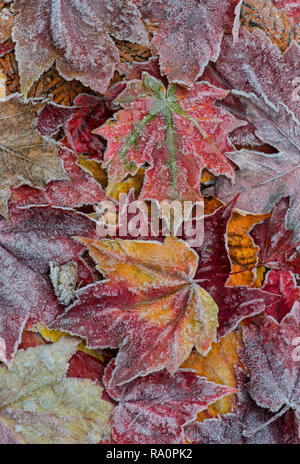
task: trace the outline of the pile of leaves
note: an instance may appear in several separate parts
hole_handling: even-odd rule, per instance
[[[129,443],[133,444],[272,443],[296,444],[300,442],[300,305],[299,301],[300,245],[300,10],[298,0],[80,0],[0,0],[0,439],[0,443]],[[152,237],[101,237],[97,231],[97,206],[108,199],[117,202],[121,193],[127,194],[127,200],[154,200],[205,201],[203,245],[193,248],[185,236]]]

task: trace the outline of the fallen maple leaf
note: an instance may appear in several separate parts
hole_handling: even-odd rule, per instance
[[[74,105],[70,107],[63,106],[52,103],[46,104],[38,116],[37,127],[42,136],[52,137],[57,134],[62,127],[66,137],[65,145],[78,155],[86,153],[92,158],[102,159],[105,148],[104,140],[100,137],[92,133],[93,130],[105,123],[106,120],[113,115],[113,111],[111,107],[112,100],[124,89],[125,85],[121,83],[111,88],[108,95],[104,97],[99,97],[91,95],[83,94],[78,95],[74,101]]]
[[[293,243],[298,242],[300,238],[300,222],[299,181],[298,183],[300,153],[299,149],[300,137],[300,121],[282,104],[275,105],[270,103],[265,95],[259,98],[252,94],[236,92],[246,108],[246,118],[250,120],[257,129],[256,134],[263,142],[271,144],[278,149],[278,153],[272,155],[245,149],[227,154],[228,158],[234,162],[240,169],[236,174],[234,186],[224,177],[218,183],[219,197],[225,201],[229,200],[239,193],[237,205],[241,209],[255,213],[268,213],[281,198],[287,196],[292,197],[288,217],[287,226],[294,230]]]
[[[263,311],[270,305],[277,301],[281,298],[258,289],[247,288],[246,286],[227,286],[231,272],[231,265],[227,250],[227,236],[228,225],[236,200],[225,206],[221,207],[214,213],[205,217],[204,222],[204,241],[201,247],[194,248],[199,258],[198,265],[194,280],[209,293],[217,304],[219,309],[219,319],[218,338],[222,337],[233,330],[242,319],[259,313]]]
[[[286,222],[290,204],[290,199],[286,197],[280,200],[274,207],[271,212],[269,217],[259,224],[258,224],[251,230],[250,234],[253,238],[255,243],[259,246],[258,261],[259,266],[265,265],[272,269],[278,269],[288,271],[290,270],[296,274],[300,274],[300,256],[296,249],[295,245],[292,245],[292,237],[293,235],[292,230],[286,228]]]
[[[127,384],[113,387],[110,383],[115,367],[115,362],[113,359],[106,368],[103,382],[107,391],[113,400],[119,403],[114,409],[111,416],[112,432],[112,440],[118,443],[142,444],[184,444],[183,426],[187,423],[196,418],[197,413],[218,399],[236,391],[234,388],[216,384],[209,381],[204,377],[198,377],[191,372],[180,370],[173,375],[164,370],[142,377],[138,378]]]
[[[210,296],[210,291],[219,305],[219,325],[218,332],[219,338],[233,330],[242,319],[263,311],[267,306],[276,302],[280,297],[257,289],[250,289],[246,287],[225,287],[231,268],[226,246],[226,229],[234,205],[233,201],[229,206],[221,208],[215,213],[205,219],[205,241],[203,246],[195,249],[199,257],[199,263],[194,252],[184,242],[168,236],[163,243],[123,240],[105,240],[99,241],[81,238],[81,242],[86,244],[99,269],[109,280],[87,287],[77,293],[79,300],[73,305],[52,325],[55,328],[79,335],[85,339],[89,347],[121,347],[117,357],[114,381],[117,384],[125,383],[138,375],[144,375],[166,367],[171,373],[175,372],[182,363],[189,355],[194,345],[201,354],[206,355],[216,337],[217,321],[217,307]],[[206,291],[196,285],[199,281]],[[90,317],[85,318],[88,310]]]
[[[78,274],[78,281],[84,283],[91,283],[91,273],[79,257],[83,247],[77,242],[73,241],[71,237],[80,233],[88,233],[93,236],[94,227],[91,221],[82,215],[66,210],[47,208],[29,208],[12,213],[10,221],[4,219],[0,220],[0,359],[10,365],[19,343],[24,326],[29,320],[33,323],[50,323],[62,310],[56,299],[49,277],[49,263],[53,261],[63,264],[69,261],[77,262]]]
[[[113,103],[126,109],[118,112],[114,118],[93,132],[107,138],[108,145],[104,158],[104,166],[108,167],[109,183],[119,182],[129,174],[134,174],[142,164],[147,163],[152,167],[146,170],[144,185],[139,199],[178,199],[195,201],[200,198],[200,187],[201,171],[205,167],[216,175],[223,174],[232,179],[234,172],[233,167],[224,154],[232,148],[227,136],[230,132],[244,124],[226,111],[213,105],[217,99],[223,99],[229,92],[204,82],[196,83],[190,91],[171,84],[166,91],[163,82],[144,72],[141,80],[130,81],[125,89]]]
[[[16,56],[18,63],[21,80],[22,93],[26,97],[31,86],[55,61],[58,70],[64,78],[69,80],[75,78],[98,92],[105,93],[112,77],[116,66],[120,60],[118,50],[111,36],[117,39],[149,46],[148,37],[137,9],[129,0],[100,0],[96,2],[92,0],[76,1],[69,0],[65,1],[59,0],[54,4],[37,0],[14,0],[14,11],[18,12],[13,30],[13,39],[16,43]]]
[[[300,305],[298,301],[294,306],[291,312],[286,315],[279,323],[274,319],[267,315],[259,316],[251,323],[243,327],[243,337],[244,349],[242,359],[243,363],[249,374],[250,380],[247,384],[247,388],[251,396],[260,407],[267,408],[274,413],[273,420],[281,416],[291,408],[295,411],[297,417],[299,417],[300,397],[300,380],[299,373],[300,361],[293,355],[294,347],[293,341],[300,337]]]
[[[194,283],[193,278],[197,264],[197,258],[194,252],[183,242],[175,238],[167,237],[163,243],[122,240],[103,240],[99,241],[82,238],[81,242],[88,246],[92,257],[97,263],[98,268],[109,280],[85,288],[78,292],[78,302],[67,309],[67,313],[57,320],[52,327],[82,336],[86,340],[89,347],[108,347],[116,348],[120,346],[112,383],[119,384],[127,382],[139,375],[145,375],[165,367],[173,374],[188,356],[194,345],[202,355],[207,354],[216,336],[218,308],[207,292]]]
[[[267,423],[273,417],[270,412],[256,405],[245,388],[245,383],[247,379],[245,373],[238,372],[238,377],[243,377],[239,379],[239,391],[236,396],[238,400],[233,412],[211,419],[207,419],[202,422],[194,422],[187,425],[184,430],[185,435],[188,441],[193,444],[288,444],[298,444],[297,427],[297,422],[293,412],[288,412],[282,417],[275,422]],[[261,430],[254,431],[258,424],[265,425]],[[247,430],[254,430],[253,434],[247,435]]]
[[[0,366],[0,442],[5,443],[15,441],[21,443],[42,444],[65,443],[98,443],[104,435],[109,433],[108,419],[113,405],[101,399],[102,388],[88,379],[66,378],[70,358],[76,351],[78,340],[61,338],[56,344],[44,345],[17,352],[12,370],[8,370],[6,366]]]
[[[26,184],[40,188],[44,187],[49,181],[68,178],[57,155],[57,147],[54,142],[43,138],[36,129],[36,118],[39,111],[43,108],[43,104],[31,101],[25,104],[21,102],[18,96],[13,96],[0,102],[0,168],[1,172],[0,177],[0,214],[7,216],[7,202],[10,196],[10,187],[16,187],[21,184]]]
[[[237,40],[239,25],[239,20],[241,1],[235,0],[204,0],[200,2],[196,0],[163,0],[136,0],[135,2],[145,19],[158,25],[158,29],[155,31],[152,43],[159,55],[162,73],[167,75],[170,81],[185,85],[190,87],[200,77],[209,61],[216,61],[220,52],[220,48],[224,32],[233,30],[235,40]]]
[[[292,273],[288,271],[273,270],[268,272],[265,283],[264,282],[263,290],[272,293],[281,295],[280,302],[275,303],[267,308],[266,311],[267,314],[273,317],[279,322],[291,311],[293,307],[295,302],[300,299],[300,290],[296,283],[296,279]]]

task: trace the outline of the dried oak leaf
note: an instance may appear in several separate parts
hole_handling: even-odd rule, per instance
[[[295,350],[294,341],[300,337],[300,305],[297,301],[293,307],[292,311],[285,316],[279,324],[273,317],[265,315],[257,316],[253,321],[243,327],[243,339],[244,347],[242,361],[250,377],[247,388],[251,396],[260,407],[267,408],[272,412],[277,414],[273,416],[274,420],[282,415],[291,408],[299,419],[300,409],[300,377],[299,373],[300,365],[300,361],[294,355],[293,351]]]
[[[0,214],[7,216],[7,202],[10,196],[10,189],[21,184],[27,184],[34,187],[41,188],[52,180],[67,179],[68,177],[63,168],[62,163],[57,154],[57,147],[55,143],[43,138],[36,129],[36,119],[39,112],[43,107],[43,103],[35,103],[31,101],[25,104],[21,102],[18,96],[13,96],[5,100],[0,102],[0,199]]]
[[[78,282],[88,283],[92,281],[90,271],[84,264],[79,256],[83,249],[82,245],[72,240],[72,236],[84,233],[93,236],[94,232],[94,227],[90,220],[80,214],[67,210],[48,208],[28,208],[11,213],[11,220],[0,219],[0,359],[10,366],[20,341],[22,332],[27,322],[36,323],[50,323],[62,310],[56,299],[49,276],[49,262],[54,261],[60,264],[70,261],[76,262],[78,270]]]
[[[237,400],[233,412],[211,419],[207,419],[202,422],[194,422],[187,425],[184,429],[185,436],[189,443],[196,444],[295,444],[299,443],[297,431],[297,421],[293,412],[289,411],[283,416],[278,418],[276,422],[272,421],[272,414],[268,411],[256,405],[255,401],[251,398],[246,388],[245,383],[247,379],[245,373],[237,369],[239,388],[237,395]],[[254,433],[247,434],[248,430]]]
[[[46,2],[39,0],[14,0],[14,11],[18,12],[13,30],[13,38],[16,43],[16,53],[21,81],[22,94],[26,97],[31,86],[40,76],[47,69],[56,61],[56,66],[61,75],[68,80],[75,78],[98,92],[105,93],[112,77],[116,66],[120,60],[118,50],[112,38],[124,40],[149,47],[148,37],[137,9],[129,0],[100,0],[96,2],[92,0],[60,0],[53,2]]]
[[[250,234],[255,243],[259,247],[258,258],[258,265],[260,266],[264,265],[272,269],[276,269],[286,271],[291,271],[296,274],[300,274],[300,256],[296,249],[295,245],[292,245],[292,240],[293,232],[286,227],[286,221],[290,205],[290,200],[288,197],[284,197],[275,205],[270,214],[269,218],[266,218],[262,223],[255,225]]]
[[[108,139],[108,145],[104,158],[104,165],[108,167],[109,182],[113,184],[136,172],[141,165],[148,163],[151,167],[146,171],[144,185],[139,199],[177,199],[194,201],[201,198],[200,190],[201,171],[205,167],[216,175],[223,174],[232,179],[234,172],[233,167],[224,154],[232,147],[227,137],[230,132],[244,124],[226,111],[213,105],[217,99],[223,99],[229,92],[204,82],[197,83],[189,90],[171,84],[167,90],[161,81],[147,73],[143,73],[142,80],[131,80],[125,89],[113,103],[124,108],[105,124],[93,132]]]
[[[143,18],[158,25],[158,29],[154,33],[152,43],[159,55],[161,71],[166,74],[171,82],[175,82],[190,87],[203,72],[209,61],[216,61],[219,55],[224,32],[233,30],[235,41],[238,35],[240,7],[242,2],[237,0],[194,0],[148,0],[136,0],[135,2],[142,14]]]
[[[62,338],[54,344],[45,345],[18,351],[11,371],[5,366],[0,366],[0,442],[5,443],[15,441],[20,443],[39,444],[69,444],[84,443],[88,444],[97,443],[109,432],[110,428],[108,422],[112,407],[110,403],[101,399],[102,388],[91,380],[66,377],[69,360],[76,351],[78,340]]]
[[[198,412],[204,409],[211,403],[237,390],[233,388],[209,382],[205,377],[199,377],[190,371],[180,370],[173,375],[164,370],[142,377],[137,378],[125,385],[111,387],[110,383],[116,363],[113,359],[106,368],[103,380],[106,390],[113,400],[119,403],[114,409],[111,415],[112,435],[112,440],[118,443],[142,444],[184,444],[183,426],[195,418]]]
[[[185,242],[167,236],[163,244],[156,242],[121,240],[103,240],[99,241],[81,238],[81,242],[87,245],[102,274],[109,279],[78,291],[78,300],[52,326],[80,336],[86,340],[89,347],[121,347],[116,359],[116,368],[113,379],[114,384],[121,384],[129,381],[139,375],[145,375],[165,367],[172,373],[176,371],[195,346],[200,354],[206,355],[216,337],[218,308],[209,294],[211,291],[219,305],[219,337],[233,330],[243,318],[259,313],[278,300],[279,296],[255,289],[244,287],[225,287],[231,268],[226,242],[226,228],[232,212],[233,203],[226,207],[220,208],[215,214],[205,218],[205,240],[202,246],[192,251]],[[198,281],[205,290],[197,285]]]
[[[140,375],[145,375],[165,367],[173,374],[188,356],[194,345],[203,356],[210,350],[211,344],[215,339],[218,322],[217,314],[218,310],[211,296],[192,281],[197,265],[197,256],[184,242],[168,236],[163,243],[122,240],[103,240],[99,241],[82,238],[81,242],[88,246],[91,255],[97,263],[97,268],[109,279],[78,291],[78,300],[51,326],[84,337],[89,347],[120,347],[112,382],[118,384],[127,382]]]

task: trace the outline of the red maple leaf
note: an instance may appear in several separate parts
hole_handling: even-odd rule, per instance
[[[161,71],[166,74],[171,82],[175,82],[187,86],[191,86],[203,72],[209,61],[216,61],[219,55],[224,32],[233,30],[234,37],[236,41],[239,27],[239,18],[241,2],[237,0],[194,0],[144,0],[134,0],[145,19],[158,24],[158,28],[155,32],[152,42],[159,55]]]
[[[264,282],[263,290],[272,293],[277,294],[281,296],[280,301],[271,305],[266,308],[266,313],[271,316],[272,316],[279,322],[291,311],[293,307],[295,302],[300,299],[300,289],[296,284],[296,280],[294,275],[289,271],[273,270],[268,272],[265,283]]]
[[[179,370],[172,376],[165,370],[143,377],[136,378],[131,382],[121,386],[111,386],[110,382],[115,366],[115,362],[113,359],[106,368],[103,382],[107,391],[113,400],[119,403],[114,409],[111,415],[112,435],[112,440],[117,443],[144,444],[184,444],[183,425],[195,419],[198,413],[216,400],[236,391],[234,388],[216,384],[209,381],[204,377],[198,377],[194,373],[183,370]]]
[[[53,324],[54,328],[64,330],[85,338],[90,347],[103,347],[120,348],[117,358],[113,381],[117,384],[124,383],[139,375],[144,375],[166,367],[171,373],[175,372],[190,353],[193,346],[204,355],[208,352],[216,334],[215,313],[216,307],[211,303],[210,294],[219,307],[218,318],[219,322],[218,335],[220,337],[233,330],[242,319],[261,312],[281,297],[261,290],[244,287],[225,287],[231,270],[231,266],[227,251],[226,238],[227,225],[234,206],[234,202],[205,218],[205,238],[203,246],[195,249],[199,260],[184,242],[168,237],[164,243],[123,240],[98,240],[81,239],[89,248],[91,255],[98,264],[98,269],[109,279],[78,291],[78,300]],[[179,264],[177,256],[181,259]]]
[[[76,97],[74,101],[74,105],[70,107],[63,106],[52,103],[46,104],[38,116],[37,127],[42,136],[52,137],[57,134],[62,127],[66,138],[64,142],[66,146],[78,155],[84,153],[88,154],[90,158],[102,159],[105,148],[105,141],[100,137],[92,133],[93,130],[105,123],[106,120],[113,115],[114,111],[110,104],[125,87],[124,83],[119,83],[111,88],[108,95],[101,97],[85,94],[81,94]]]
[[[44,2],[37,0],[15,0],[13,7],[18,14],[13,30],[13,38],[16,43],[16,57],[18,62],[22,92],[25,97],[31,86],[39,76],[55,62],[58,70],[66,79],[76,78],[86,85],[101,93],[105,93],[112,77],[116,66],[120,60],[118,50],[112,37],[146,46],[150,45],[138,9],[128,0],[100,0],[96,2],[92,0],[75,1],[67,0],[59,0],[54,3]]]
[[[300,305],[298,301],[294,306],[291,312],[286,315],[279,323],[271,317],[266,315],[257,316],[252,322],[243,327],[243,335],[244,349],[242,357],[242,361],[250,377],[247,388],[251,396],[260,407],[266,408],[275,414],[273,420],[281,416],[290,409],[294,410],[298,419],[300,412],[300,379],[299,372],[300,362],[295,351],[295,343],[300,337]]]
[[[207,419],[202,422],[194,422],[187,425],[184,430],[187,440],[193,444],[289,444],[296,444],[299,442],[298,437],[298,427],[296,418],[293,411],[289,411],[275,421],[273,421],[273,415],[267,410],[258,406],[249,394],[246,387],[247,377],[245,373],[238,368],[237,375],[239,390],[236,396],[237,400],[233,412],[211,419]]]
[[[194,201],[200,198],[200,182],[202,169],[206,168],[216,175],[222,174],[232,179],[235,171],[225,154],[233,148],[228,139],[228,134],[236,128],[244,124],[226,111],[214,105],[216,100],[224,98],[229,92],[204,82],[196,83],[189,91],[174,84],[166,89],[161,81],[147,73],[143,73],[142,80],[131,80],[125,89],[113,103],[124,107],[106,124],[93,132],[108,139],[108,145],[104,158],[104,166],[108,166],[108,176],[111,183],[119,182],[129,174],[134,174],[142,164],[147,163],[151,166],[146,172],[140,199],[177,199]]]

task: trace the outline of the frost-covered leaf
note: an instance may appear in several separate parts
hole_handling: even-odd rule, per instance
[[[111,416],[112,432],[112,440],[118,443],[142,444],[184,444],[183,427],[186,423],[196,418],[197,413],[218,399],[234,392],[236,389],[210,382],[204,377],[199,377],[191,372],[180,370],[173,375],[164,370],[151,374],[145,377],[140,377],[125,385],[112,387],[110,382],[114,369],[114,360],[107,367],[103,381],[107,391],[114,401],[120,402],[114,409]]]
[[[231,265],[227,249],[227,237],[228,223],[231,217],[235,203],[234,201],[229,204],[220,208],[214,213],[204,218],[204,241],[201,247],[194,248],[199,258],[197,270],[195,276],[195,281],[209,293],[217,304],[219,308],[219,320],[218,337],[222,337],[233,330],[242,319],[264,311],[268,306],[278,301],[281,298],[259,289],[254,289],[243,286],[236,286],[232,287],[227,285],[231,271]]]
[[[7,216],[7,202],[10,196],[10,187],[16,187],[21,184],[27,184],[35,187],[42,188],[51,180],[64,179],[68,178],[63,168],[61,160],[57,157],[57,146],[52,142],[42,137],[36,129],[36,116],[43,107],[42,103],[34,104],[34,102],[22,103],[18,96],[14,96],[6,100],[0,102],[0,214]]]
[[[169,80],[190,87],[202,73],[209,61],[216,61],[219,55],[222,39],[225,31],[230,31],[234,28],[234,38],[237,39],[241,1],[237,0],[148,0],[135,0],[144,18],[158,25],[152,43],[159,54],[161,71],[168,76]]]
[[[129,81],[126,88],[114,102],[124,108],[103,126],[93,132],[107,138],[108,145],[104,158],[104,163],[108,168],[109,182],[117,183],[129,174],[134,174],[143,163],[148,163],[151,167],[146,171],[144,184],[140,197],[142,199],[178,199],[195,201],[200,198],[200,187],[201,171],[205,167],[216,175],[223,174],[232,179],[234,171],[225,154],[232,147],[227,136],[234,129],[244,124],[226,111],[214,105],[215,101],[223,98],[229,93],[204,82],[197,83],[189,90],[171,84],[167,90],[161,81],[144,72],[141,80]]]
[[[43,190],[24,185],[12,190],[10,199],[8,203],[8,208],[34,205],[46,205],[62,207],[79,207],[100,202],[104,199],[105,195],[104,191],[99,183],[87,171],[80,167],[76,155],[61,146],[58,150],[58,157],[62,160],[64,168],[70,179],[65,180],[49,182]]]
[[[70,107],[62,106],[52,103],[47,103],[40,113],[37,122],[37,127],[42,136],[53,137],[62,127],[66,137],[66,146],[78,155],[86,153],[90,157],[98,159],[102,159],[105,148],[104,140],[100,137],[92,133],[93,130],[105,123],[107,119],[113,115],[113,111],[111,107],[111,102],[124,88],[125,84],[121,83],[112,88],[107,96],[101,97],[85,94],[81,94],[76,97],[74,101],[74,105]]]
[[[233,330],[242,319],[265,310],[267,306],[276,302],[281,297],[256,289],[250,289],[246,287],[225,287],[231,268],[226,242],[226,231],[234,203],[205,218],[205,239],[203,245],[195,250],[199,257],[199,261],[194,253],[184,242],[170,237],[166,238],[164,243],[121,240],[99,240],[81,239],[89,248],[91,255],[98,264],[98,268],[108,280],[83,289],[78,292],[79,301],[75,303],[54,323],[54,327],[84,337],[90,347],[121,347],[117,357],[114,383],[123,383],[139,375],[144,375],[164,367],[174,373],[190,353],[194,344],[200,354],[207,354],[215,337],[217,325],[217,307],[209,295],[210,291],[219,305],[219,338]]]
[[[0,438],[2,443],[10,442],[12,437],[21,442],[33,444],[72,443],[98,443],[104,434],[109,433],[108,421],[112,406],[107,402],[101,399],[102,388],[88,379],[67,378],[68,362],[77,348],[78,340],[63,338],[54,344],[44,345],[18,352],[12,369],[8,370],[6,366],[0,367],[0,425]],[[3,436],[3,428],[7,429],[8,437]]]
[[[296,249],[296,247],[292,245],[292,231],[286,227],[286,220],[290,204],[289,198],[285,197],[280,200],[274,207],[271,212],[269,217],[259,224],[256,225],[249,234],[254,238],[255,244],[259,246],[258,261],[258,265],[265,265],[270,268],[294,272],[296,274],[300,274],[300,256]]]
[[[50,269],[50,278],[56,295],[59,302],[65,306],[69,305],[72,300],[75,296],[75,290],[77,282],[77,266],[75,262],[71,261],[61,265],[52,261],[49,263]]]
[[[275,5],[279,8],[286,11],[288,15],[289,16],[294,18],[296,23],[297,22],[298,22],[300,18],[300,8],[299,1],[297,0],[274,0]]]
[[[14,10],[18,12],[13,31],[13,38],[16,43],[16,57],[18,62],[21,81],[22,92],[25,97],[33,83],[56,61],[57,68],[64,78],[70,80],[75,78],[98,92],[105,93],[112,77],[116,66],[120,60],[118,50],[112,38],[123,40],[148,46],[149,41],[137,8],[128,0],[74,0],[56,0],[51,2],[42,0],[14,0]]]
[[[14,15],[7,9],[2,9],[0,12],[0,43],[4,42],[10,37],[14,21]]]
[[[300,26],[294,23],[293,17],[290,17],[293,9],[284,10],[284,3],[292,4],[294,2],[287,0],[248,0],[243,2],[241,10],[241,24],[247,27],[248,30],[252,31],[258,28],[262,30],[282,51],[285,51],[291,43],[294,40],[300,43]],[[298,0],[295,0],[295,3],[299,4]]]
[[[287,226],[294,231],[293,242],[298,242],[300,238],[300,205],[299,196],[300,126],[300,121],[282,104],[275,105],[269,102],[266,96],[259,98],[253,94],[240,93],[236,92],[245,106],[247,119],[251,121],[256,128],[256,134],[260,140],[277,148],[278,152],[272,155],[244,149],[226,155],[240,168],[235,177],[235,182],[233,186],[226,178],[221,178],[218,185],[219,197],[225,201],[229,200],[239,193],[237,205],[241,209],[255,213],[268,213],[280,199],[286,196],[291,196],[290,208],[287,215]]]
[[[103,275],[109,279],[78,291],[78,301],[68,308],[66,313],[54,323],[52,327],[82,336],[90,347],[121,347],[116,359],[116,367],[113,377],[113,384],[126,383],[139,375],[145,375],[165,367],[173,374],[188,356],[194,345],[203,356],[210,350],[211,344],[215,339],[218,324],[217,315],[218,309],[209,294],[192,281],[197,265],[197,258],[194,252],[183,242],[175,238],[167,237],[164,243],[122,240],[100,240],[81,239],[82,243],[86,244]]]
[[[290,408],[295,410],[298,417],[300,412],[300,377],[299,372],[300,366],[300,362],[294,354],[295,347],[294,340],[300,337],[300,304],[297,302],[290,313],[285,316],[279,323],[270,316],[257,316],[254,322],[243,327],[243,339],[244,345],[243,362],[250,376],[250,380],[247,384],[247,388],[251,396],[260,407],[267,408],[272,412],[282,414]]]
[[[206,377],[209,381],[235,388],[237,388],[237,382],[235,369],[239,362],[238,352],[241,344],[241,334],[239,330],[236,330],[223,337],[218,343],[214,343],[209,353],[204,357],[194,350],[181,367],[193,370],[199,376]],[[225,414],[231,411],[235,403],[236,394],[232,394],[218,400],[196,416],[198,420],[210,417],[214,417],[220,414]]]
[[[266,313],[271,316],[279,322],[293,309],[294,303],[300,299],[300,290],[296,283],[295,276],[291,272],[287,271],[275,270],[271,270],[267,275],[266,280],[262,289],[268,292],[281,295],[280,301],[270,306],[266,309]]]
[[[0,223],[0,359],[10,365],[19,343],[24,326],[29,320],[33,323],[50,323],[62,309],[56,299],[49,276],[49,262],[54,261],[61,264],[71,261],[76,261],[78,268],[78,280],[87,283],[91,282],[90,272],[80,259],[79,255],[83,248],[81,244],[72,240],[73,235],[85,233],[93,235],[94,226],[87,218],[74,212],[48,208],[31,208],[18,211],[11,215],[11,221],[2,219]]]
[[[243,26],[240,31],[238,44],[233,44],[231,36],[226,36],[223,41],[221,53],[217,63],[215,64],[217,70],[231,88],[248,93],[253,93],[260,97],[266,96],[268,101],[279,107],[281,103],[294,112],[297,118],[300,119],[300,109],[299,102],[292,98],[294,87],[293,82],[294,78],[300,76],[300,47],[294,42],[283,54],[280,50],[262,31],[258,29],[251,33]]]
[[[266,410],[256,405],[249,395],[245,386],[246,377],[244,373],[239,377],[243,377],[243,383],[240,382],[240,388],[237,394],[237,402],[234,412],[216,417],[218,418],[207,419],[202,422],[194,422],[186,426],[184,430],[186,439],[193,444],[299,444],[297,428],[297,421],[292,411],[287,412],[286,414],[268,425],[266,423],[272,419],[272,414]],[[248,431],[254,431],[248,437],[243,434]],[[255,431],[258,426],[262,426],[261,430]]]

